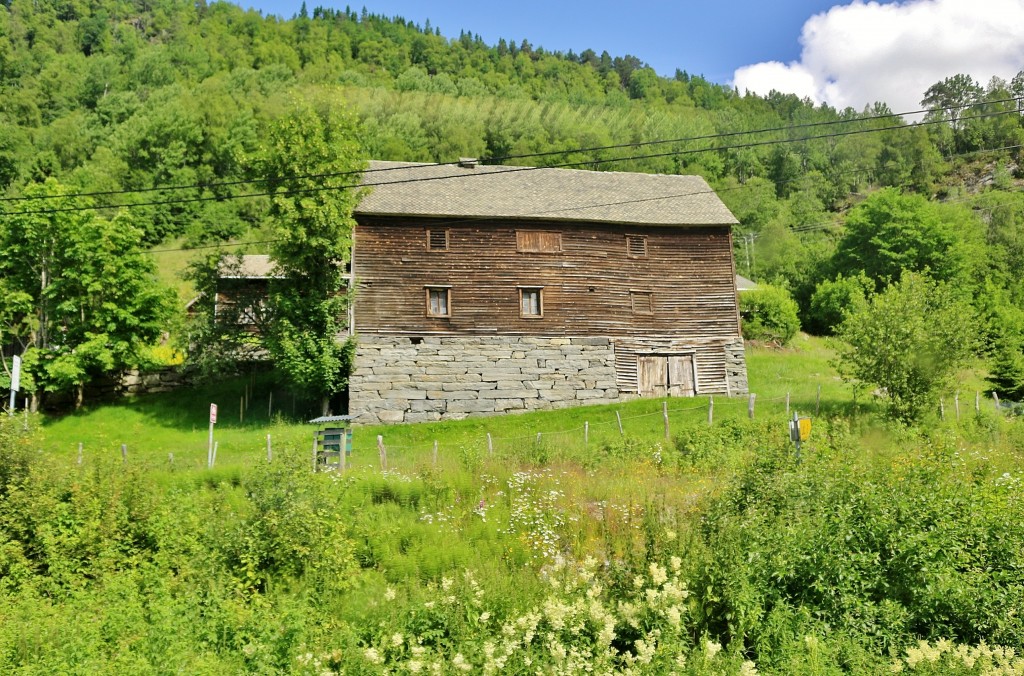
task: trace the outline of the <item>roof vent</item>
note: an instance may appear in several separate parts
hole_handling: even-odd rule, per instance
[[[478,163],[478,159],[476,158],[460,157],[458,161],[458,166],[461,168],[472,169],[476,168]]]

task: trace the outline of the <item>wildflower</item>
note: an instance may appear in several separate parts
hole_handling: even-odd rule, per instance
[[[705,642],[705,650],[706,656],[708,660],[714,659],[714,658],[722,649],[722,644],[709,640]]]
[[[423,662],[416,660],[410,660],[406,666],[410,673],[419,673],[423,667]]]
[[[644,577],[640,575],[634,576],[633,585],[638,589],[643,587],[645,583]]]
[[[480,621],[485,623],[490,619],[491,615],[489,612],[485,612],[480,615]]]
[[[401,633],[394,633],[391,638],[392,645],[395,647],[400,647],[404,644],[404,639]]]
[[[739,672],[740,676],[757,676],[759,672],[758,671],[754,662],[749,660],[747,660],[742,663],[741,668]]]
[[[680,570],[682,561],[680,557],[676,556],[672,556],[670,559],[670,565],[673,572],[678,573]]]
[[[653,585],[658,586],[664,584],[667,580],[667,571],[656,563],[650,563],[649,569]]]
[[[396,596],[396,591],[390,586],[385,589],[384,596],[385,600],[390,601],[395,600]]]
[[[451,587],[453,583],[453,580],[447,577],[442,577],[441,583],[441,587],[443,591],[448,591]]]
[[[373,647],[369,647],[364,650],[364,657],[370,662],[374,664],[383,664],[383,659],[379,652]]]
[[[681,613],[678,606],[671,606],[666,611],[667,618],[671,626],[675,628],[679,628],[681,621]]]
[[[457,669],[461,671],[467,672],[472,670],[472,665],[466,661],[465,657],[461,653],[457,653],[453,658],[452,665]]]
[[[667,541],[673,541],[676,539],[677,535],[675,531],[671,530],[666,530],[665,533],[665,537]]]

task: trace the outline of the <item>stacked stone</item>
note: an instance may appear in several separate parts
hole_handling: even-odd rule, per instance
[[[590,401],[598,403],[620,400],[615,375],[613,346],[608,338],[476,337],[425,337],[420,339],[360,336],[356,358],[356,368],[350,380],[350,411],[360,423],[391,422],[417,422],[458,419],[473,415],[491,415],[515,411],[559,408]]]

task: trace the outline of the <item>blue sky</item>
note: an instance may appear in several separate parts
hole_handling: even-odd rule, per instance
[[[668,77],[678,68],[714,81],[765,95],[773,88],[842,108],[850,106],[859,110],[877,101],[887,102],[896,113],[918,110],[925,89],[946,77],[965,72],[985,85],[993,75],[1010,80],[1024,65],[1024,0],[676,0],[670,3],[651,0],[546,0],[462,1],[366,0],[365,5],[372,13],[403,17],[422,25],[427,19],[451,39],[464,29],[480,35],[489,45],[501,38],[523,40],[552,51],[608,51],[612,56],[634,55]],[[240,5],[288,18],[297,13],[302,0],[236,0]],[[307,0],[308,10],[319,4],[361,10],[365,3]]]
[[[369,0],[365,2],[321,2],[306,0],[310,12],[315,5],[342,8],[347,4],[358,11],[365,5],[370,12],[392,16],[399,15],[422,25],[427,18],[448,37],[457,37],[463,28],[479,35],[490,45],[502,38],[528,41],[549,50],[606,50],[613,56],[631,54],[650,64],[659,74],[671,76],[679,68],[721,84],[731,80],[735,69],[748,64],[773,60],[788,62],[800,56],[799,35],[807,18],[836,4],[834,0],[679,0],[675,2],[588,0],[515,0],[507,2],[439,0],[428,2],[409,0]],[[298,12],[302,0],[241,0],[238,4],[289,18]]]

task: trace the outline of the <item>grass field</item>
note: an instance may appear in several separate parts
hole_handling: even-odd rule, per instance
[[[747,418],[748,398],[715,399],[713,426],[707,424],[708,399],[668,400],[670,439],[665,437],[662,400],[430,424],[357,427],[352,465],[344,474],[309,472],[311,427],[292,418],[290,398],[267,373],[93,408],[58,418],[30,419],[26,436],[18,419],[0,421],[0,670],[10,673],[383,673],[818,674],[904,672],[935,674],[1022,673],[1024,642],[1024,523],[1023,431],[1018,420],[1001,417],[989,404],[976,416],[971,393],[960,421],[931,419],[914,428],[887,424],[863,392],[859,402],[829,366],[830,351],[820,339],[800,338],[790,350],[750,349],[747,355],[756,416]],[[793,410],[814,417],[814,430],[799,459],[787,437],[786,395]],[[208,404],[219,403],[217,468],[205,470]],[[388,449],[388,470],[382,472],[375,442],[381,434]],[[242,422],[235,407],[248,389],[251,397]],[[274,461],[266,463],[266,434],[274,441]],[[75,461],[79,440],[85,448],[81,466]],[[267,418],[271,390],[277,412]]]

